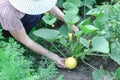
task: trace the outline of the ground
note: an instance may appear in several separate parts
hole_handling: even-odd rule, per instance
[[[76,68],[72,70],[64,69],[58,69],[58,73],[59,71],[58,75],[64,75],[63,80],[93,80],[92,75],[92,73],[93,69],[87,65],[79,61],[78,60],[78,64]],[[109,71],[115,71],[116,69],[117,68],[118,68],[117,62],[116,64],[113,60],[109,59],[106,60],[102,58],[98,57],[93,57],[91,60],[87,61],[88,63],[99,69],[100,65],[102,64],[104,68],[105,69]],[[56,80],[55,78],[54,80]]]

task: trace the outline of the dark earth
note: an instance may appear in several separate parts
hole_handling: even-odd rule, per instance
[[[90,67],[82,62],[78,61],[78,64],[76,68],[72,70],[64,69],[58,69],[58,73],[59,71],[58,75],[64,75],[63,78],[63,80],[93,80],[92,75],[93,68]],[[102,65],[104,69],[109,71],[112,72],[110,71],[114,71],[118,68],[118,64],[113,61],[114,60],[108,59],[104,59],[100,57],[92,57],[94,58],[90,58],[92,59],[86,62],[90,64],[93,66],[98,69],[100,68],[100,65]],[[55,78],[54,80],[56,80]]]

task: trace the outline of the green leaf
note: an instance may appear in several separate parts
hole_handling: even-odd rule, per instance
[[[60,75],[57,79],[58,80],[63,80],[64,75]]]
[[[83,32],[81,30],[77,31],[75,34],[74,32],[74,36],[78,37],[76,38],[80,38],[80,36],[81,36]]]
[[[85,47],[89,48],[89,43],[85,38],[81,37],[80,36],[80,41]]]
[[[66,47],[68,44],[67,45],[67,40],[63,38],[62,37],[59,41],[62,45]]]
[[[103,70],[94,70],[92,74],[94,80],[110,80],[112,78],[110,72]]]
[[[115,72],[115,74],[118,80],[119,78],[120,80],[120,66]]]
[[[66,13],[68,14],[65,14],[63,18],[67,24],[72,25],[73,25],[77,22],[78,22],[80,18],[75,14],[71,13]]]
[[[86,15],[90,15],[97,16],[99,15],[101,11],[97,8],[96,8],[89,10],[86,14]]]
[[[70,2],[74,4],[75,6],[80,7],[82,2],[81,0],[67,0],[65,1]]]
[[[95,27],[96,27],[100,30],[104,30],[105,28],[105,24],[104,26],[103,20],[102,20],[97,17],[94,21],[93,23]],[[103,18],[102,15],[101,18]],[[99,15],[99,17],[100,17],[100,16]],[[104,18],[104,20],[105,20],[105,19]]]
[[[59,31],[50,29],[41,29],[34,31],[33,34],[44,39],[48,41],[53,41],[57,39],[58,39],[58,37],[60,33]]]
[[[93,7],[92,5],[85,4],[83,5],[90,9],[94,8]]]
[[[79,28],[82,24],[82,26],[88,25],[90,22],[91,17],[90,19],[90,17],[86,19],[81,22],[78,26]]]
[[[111,59],[112,59],[120,65],[120,44],[117,40],[117,43],[116,41],[110,45],[111,49],[111,54],[110,55]]]
[[[44,15],[46,16],[42,16],[44,17],[42,18],[45,23],[51,25],[55,23],[57,19],[55,19],[57,18],[52,15],[48,14]]]
[[[63,8],[63,3],[66,1],[62,0],[58,0],[56,5],[61,8]]]
[[[61,26],[59,30],[61,34],[68,34],[69,32],[69,27],[68,29],[67,24],[66,26],[65,24]]]
[[[92,40],[92,48],[93,46],[92,50],[95,51],[101,52],[104,53],[109,53],[109,44],[107,40],[103,37],[101,36],[96,36],[98,37],[94,37]]]
[[[82,26],[83,25],[79,26],[80,28],[83,32],[83,33],[88,34],[93,32],[99,29],[97,28],[92,25],[88,25]]]
[[[79,10],[73,3],[69,2],[65,2],[63,5],[63,7],[66,9],[62,12],[67,13],[77,14]]]

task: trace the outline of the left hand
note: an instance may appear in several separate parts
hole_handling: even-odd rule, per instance
[[[71,27],[74,32],[80,31],[79,30],[79,28],[74,25]]]

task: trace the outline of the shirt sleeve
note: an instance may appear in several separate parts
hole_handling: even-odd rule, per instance
[[[18,31],[22,29],[23,27],[23,25],[19,17],[18,18],[18,14],[19,12],[17,10],[10,6],[5,7],[2,11],[1,9],[1,15],[2,19],[1,22],[3,29],[13,31]]]

